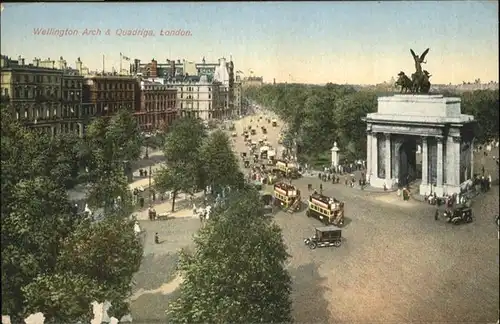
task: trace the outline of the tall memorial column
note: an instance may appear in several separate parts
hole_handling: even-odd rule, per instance
[[[367,157],[366,166],[367,168],[366,173],[366,177],[369,177],[370,173],[371,175],[372,157],[372,134],[371,130],[368,130],[367,133]]]
[[[442,187],[443,185],[443,138],[441,137],[437,137],[437,180],[436,187]]]
[[[428,163],[428,143],[427,139],[429,139],[425,136],[423,136],[422,139],[422,180],[421,185],[427,185],[428,183],[428,172],[429,168]]]
[[[385,137],[385,179],[390,181],[391,177],[391,135],[388,133],[384,133]]]

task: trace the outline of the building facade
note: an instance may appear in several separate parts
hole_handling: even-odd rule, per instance
[[[97,75],[86,76],[84,80],[83,93],[83,99],[88,108],[92,110],[92,115],[96,117],[99,116],[110,116],[122,109],[126,109],[133,113],[140,111],[140,89],[138,79],[129,76],[109,75],[103,74]]]
[[[216,103],[216,96],[214,99],[214,92],[217,97],[217,90],[214,91],[214,86],[212,82],[209,82],[208,78],[204,76],[200,78],[191,78],[178,82],[168,83],[177,89],[177,100],[178,106],[177,106],[180,116],[189,116],[206,120],[214,118],[214,114],[217,108]]]
[[[141,106],[140,110],[135,112],[134,114],[142,131],[147,132],[151,132],[157,130],[164,130],[169,127],[178,116],[177,103],[177,88],[172,86],[156,82],[146,81],[141,81]]]
[[[178,59],[176,60],[166,59],[165,63],[159,63],[153,58],[151,62],[145,63],[141,63],[140,59],[135,59],[133,64],[130,65],[130,70],[131,74],[140,75],[146,78],[153,78],[157,77],[166,78],[172,78],[178,76],[198,76],[205,75],[210,78],[213,78],[216,68],[221,64],[217,63],[207,63],[203,57],[202,62],[198,63],[190,61]]]
[[[83,77],[79,75],[77,71],[67,68],[61,56],[58,66],[55,61],[49,59],[45,60],[35,58],[31,64],[26,64],[24,58],[20,57],[16,60],[12,60],[5,56],[1,56],[1,73],[2,103],[6,104],[13,116],[25,126],[43,131],[53,135],[60,133],[74,132],[82,135],[84,130],[84,115],[82,109],[82,95]]]

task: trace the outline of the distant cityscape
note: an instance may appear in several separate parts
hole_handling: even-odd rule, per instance
[[[26,126],[41,129],[51,134],[74,132],[83,135],[86,126],[94,118],[101,116],[110,116],[122,108],[132,111],[141,129],[146,132],[168,128],[178,116],[192,116],[205,120],[222,119],[243,114],[243,88],[265,85],[263,77],[253,75],[253,71],[249,71],[247,76],[240,70],[236,70],[232,59],[221,58],[216,62],[207,62],[204,57],[197,63],[183,59],[166,59],[163,63],[153,59],[145,63],[138,59],[132,59],[120,53],[120,70],[105,71],[104,58],[102,71],[90,71],[79,57],[75,62],[75,68],[70,67],[62,57],[57,60],[35,58],[30,64],[20,55],[17,60],[1,55],[1,102],[6,105],[14,117]],[[478,79],[473,82],[464,82],[458,85],[433,84],[430,92],[450,91],[455,92],[492,89],[499,89],[499,83],[491,81],[485,84]],[[358,89],[397,92],[394,77],[390,80],[376,85],[351,85]],[[276,83],[274,78],[271,84]]]
[[[154,59],[143,64],[138,58],[133,60],[120,53],[120,70],[105,71],[104,58],[102,71],[90,71],[78,57],[75,63],[75,68],[70,67],[62,56],[57,60],[35,58],[30,64],[20,55],[17,60],[1,55],[1,103],[6,105],[14,117],[26,126],[40,129],[52,134],[74,132],[83,135],[85,128],[93,118],[112,115],[120,109],[128,109],[132,111],[141,129],[146,132],[168,128],[178,116],[193,116],[204,120],[221,119],[242,114],[242,89],[246,86],[257,86],[262,84],[262,78],[253,76],[251,70],[248,77],[241,71],[235,71],[233,60],[221,58],[216,62],[206,62],[204,57],[199,64],[185,60],[167,60],[161,63]],[[126,69],[121,66],[130,61],[134,61]]]

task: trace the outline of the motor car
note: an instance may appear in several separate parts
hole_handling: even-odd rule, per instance
[[[336,247],[340,247],[342,243],[342,229],[335,226],[327,226],[323,227],[315,227],[315,233],[312,237],[304,239],[304,244],[311,249],[315,249],[318,247],[329,247],[333,246]]]

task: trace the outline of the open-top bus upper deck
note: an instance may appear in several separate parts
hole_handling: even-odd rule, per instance
[[[317,205],[323,208],[331,210],[336,209],[344,205],[343,204],[343,203],[335,198],[316,193],[315,193],[310,196],[309,200],[311,204]]]
[[[297,191],[296,187],[290,184],[282,182],[280,182],[275,184],[274,185],[274,190],[282,195],[290,197],[294,197],[297,195]]]

